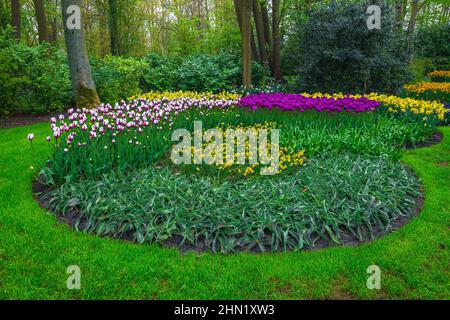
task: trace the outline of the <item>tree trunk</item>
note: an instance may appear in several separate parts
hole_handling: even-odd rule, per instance
[[[415,29],[419,7],[419,0],[412,0],[412,4],[410,20],[409,21],[407,31],[408,36],[413,34],[413,33]]]
[[[417,20],[417,16],[421,6],[419,6],[419,0],[412,0],[411,8],[411,12],[410,19],[408,25],[407,31],[408,53],[409,60],[412,61],[414,48],[414,33]]]
[[[396,21],[398,29],[400,30],[402,29],[403,17],[403,0],[396,0],[395,5]]]
[[[264,36],[266,43],[265,48],[266,46],[267,57],[272,74],[273,74],[273,69],[272,48],[272,40],[270,28],[270,23],[267,6],[266,0],[262,0],[264,1],[259,1],[263,23]]]
[[[56,44],[58,40],[58,36],[57,21],[54,19],[53,19],[50,24],[51,32],[50,40],[52,44],[56,45]]]
[[[260,62],[259,58],[258,51],[256,44],[256,43],[252,26],[250,21],[251,35],[250,34],[251,45],[251,58],[252,60]],[[250,12],[250,19],[251,17],[251,10]]]
[[[259,53],[261,60],[261,61],[264,65],[268,65],[268,61],[266,47],[266,43],[264,31],[263,20],[260,7],[258,2],[260,1],[258,0],[253,0],[252,3],[253,9],[253,13],[255,24],[257,36],[258,41]]]
[[[118,5],[117,0],[109,0],[109,26],[110,36],[111,54],[115,56],[116,56],[120,55],[118,33],[118,23],[117,19],[118,15]]]
[[[44,2],[43,0],[34,0],[35,11],[36,13],[36,18],[38,27],[38,31],[39,43],[41,43],[45,41],[49,41],[49,37],[47,21]]]
[[[403,0],[402,11],[402,21],[404,21],[405,17],[406,17],[408,4],[408,0]]]
[[[20,41],[21,26],[20,11],[20,0],[11,0],[11,23],[14,28],[15,28],[14,32],[14,36],[17,41]]]
[[[239,27],[242,36],[242,0],[234,0],[234,4]],[[254,38],[253,31],[250,24],[250,33],[251,31],[250,37],[251,55],[251,59],[257,61],[258,59],[256,43]]]
[[[82,0],[62,0],[62,10],[64,31],[72,86],[75,99],[75,103],[78,108],[90,108],[98,106],[100,103],[95,86],[95,84],[92,78],[88,55],[83,32],[83,26],[79,29],[68,29],[67,22],[72,13],[72,12],[67,13],[67,8],[72,5],[75,5],[81,8]]]
[[[266,1],[259,1],[261,9],[261,13],[263,21],[264,34],[266,42],[266,45],[268,45],[270,49],[272,45],[271,42],[270,22],[268,12]]]
[[[251,4],[252,0],[241,0],[241,11],[242,41],[242,66],[243,85],[246,89],[251,86],[251,33]]]
[[[279,4],[280,4],[279,0],[272,0],[272,23],[273,45],[273,74],[275,81],[279,82],[282,80],[281,67],[281,44],[279,30],[279,24],[280,20],[279,11]]]

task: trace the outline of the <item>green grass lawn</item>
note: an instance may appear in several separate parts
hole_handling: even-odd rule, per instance
[[[50,149],[45,139],[49,131],[48,124],[37,124],[31,126],[0,130],[0,299],[328,299],[339,298],[358,299],[401,298],[448,299],[450,295],[450,278],[448,269],[450,260],[449,216],[450,210],[450,128],[440,128],[446,137],[443,142],[433,147],[408,151],[403,159],[422,180],[425,188],[425,205],[420,215],[398,231],[374,242],[357,247],[339,247],[316,251],[281,253],[220,255],[188,253],[181,256],[177,249],[162,248],[157,245],[139,245],[75,232],[65,225],[58,224],[54,216],[41,209],[32,197],[31,186],[34,171],[29,167],[40,168]],[[367,267],[373,263],[381,267],[381,290],[370,290],[366,288]],[[81,290],[68,290],[66,268],[70,265],[79,265],[81,269]],[[35,133],[33,151],[26,138],[28,133]]]

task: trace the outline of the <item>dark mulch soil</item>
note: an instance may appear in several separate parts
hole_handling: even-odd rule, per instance
[[[19,126],[31,125],[32,124],[45,122],[49,121],[49,120],[52,115],[24,115],[26,114],[20,115],[21,114],[17,115],[5,116],[0,117],[0,129],[5,128],[11,128]]]
[[[436,144],[441,142],[443,139],[443,134],[440,132],[435,132],[429,136],[425,142],[416,144],[414,145],[409,144],[405,147],[408,149],[420,148],[424,147],[428,147]]]
[[[353,247],[376,240],[386,235],[379,227],[375,227],[372,231],[374,237],[372,238],[367,228],[363,227],[362,232],[365,240],[361,241],[351,233],[346,230],[341,230],[342,246],[351,246]],[[175,235],[162,243],[162,246],[170,248],[178,248],[181,254],[188,252],[196,252],[198,253],[210,251],[205,245],[203,239],[199,239],[199,243],[195,244],[184,242],[181,236]],[[82,218],[78,221],[82,213],[74,208],[65,214],[56,213],[57,221],[67,225],[74,229],[76,225],[78,230],[86,230],[86,219]],[[32,184],[32,189],[35,199],[41,208],[48,210],[48,200],[45,196],[50,190],[47,186],[36,180]],[[392,228],[390,232],[395,232],[412,219],[419,214],[422,209],[424,202],[424,197],[421,195],[416,201],[416,209],[407,217],[399,217],[391,223]],[[318,240],[313,247],[305,247],[301,250],[316,250],[338,245],[329,241]],[[134,242],[132,230],[131,231],[116,237],[109,236],[107,237],[120,239],[125,241]],[[255,247],[249,251],[245,249],[240,250],[253,253],[262,253],[261,248]],[[265,251],[270,252],[271,250],[268,246]],[[271,234],[265,235],[270,239]],[[423,189],[420,193],[423,194]]]

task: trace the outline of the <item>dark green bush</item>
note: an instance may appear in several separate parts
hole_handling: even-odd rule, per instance
[[[240,55],[236,53],[223,51],[216,55],[197,54],[184,57],[178,56],[167,57],[151,54],[143,58],[120,57],[108,56],[102,59],[91,59],[92,71],[98,94],[102,102],[114,103],[122,99],[127,99],[134,95],[151,90],[162,91],[189,90],[219,92],[237,87],[241,82]],[[37,46],[31,47],[16,42],[11,36],[11,29],[0,33],[0,97],[1,105],[0,114],[5,114],[13,112],[34,113],[44,113],[62,110],[71,103],[71,86],[66,53],[46,43]],[[268,77],[268,69],[254,62],[252,66],[253,79],[255,84],[262,84]]]
[[[309,13],[309,18],[306,22],[298,21],[297,30],[299,42],[297,58],[300,66],[299,85],[301,90],[311,91],[364,93],[373,91],[378,92],[397,92],[409,78],[410,74],[405,40],[397,30],[392,9],[383,5],[381,19],[381,28],[369,30],[367,26],[368,17],[366,10],[371,3],[340,3],[324,7],[318,7]]]
[[[436,58],[444,60],[448,65],[450,54],[450,24],[438,24],[436,25],[424,26],[418,30],[415,40],[415,54],[423,57],[432,58]]]
[[[438,70],[450,70],[450,55],[446,57],[435,57],[431,59],[431,64],[427,65],[425,68],[425,73],[427,74],[430,72]]]
[[[241,79],[240,54],[232,52],[223,51],[216,55],[196,54],[184,57],[176,56],[164,57],[154,54],[150,54],[145,59],[148,65],[148,69],[143,76],[143,91],[158,90],[183,90],[206,91],[217,92],[231,89],[241,83]],[[254,84],[262,84],[268,77],[269,71],[263,66],[254,62],[252,64],[252,78]]]
[[[114,103],[122,99],[127,99],[132,96],[142,92],[141,86],[142,78],[147,71],[148,67],[146,62],[142,60],[131,58],[108,56],[100,60],[91,59],[92,71],[94,80],[101,101],[104,102]]]
[[[0,33],[0,97],[1,105],[0,114],[6,114],[12,112],[35,113],[41,113],[53,111],[62,110],[70,99],[70,82],[68,66],[67,66],[65,53],[54,47],[48,44],[31,47],[18,43],[10,37],[10,29]]]

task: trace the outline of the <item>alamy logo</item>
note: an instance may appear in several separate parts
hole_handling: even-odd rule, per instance
[[[79,266],[77,265],[71,265],[66,269],[67,274],[70,274],[66,282],[67,288],[70,290],[79,290],[81,287],[81,271]]]
[[[69,30],[81,30],[81,10],[79,6],[75,5],[69,5],[66,12],[69,15],[66,21],[66,25]]]
[[[177,165],[184,164],[206,164],[210,165],[231,164],[251,164],[258,164],[266,166],[259,171],[263,175],[273,175],[279,173],[279,129],[263,129],[257,130],[253,128],[244,129],[232,129],[230,128],[225,131],[215,128],[202,131],[202,122],[195,120],[194,125],[193,140],[190,132],[186,129],[176,129],[172,134],[172,142],[180,142],[172,147],[171,158],[173,163]],[[270,132],[270,143],[269,140],[269,130]]]
[[[379,266],[375,265],[371,265],[366,270],[368,274],[371,274],[368,278],[366,282],[367,288],[371,290],[376,289],[378,290],[381,289],[381,271]]]
[[[367,18],[367,26],[369,30],[377,29],[381,29],[381,8],[376,5],[372,5],[367,8],[367,14],[371,15]]]

